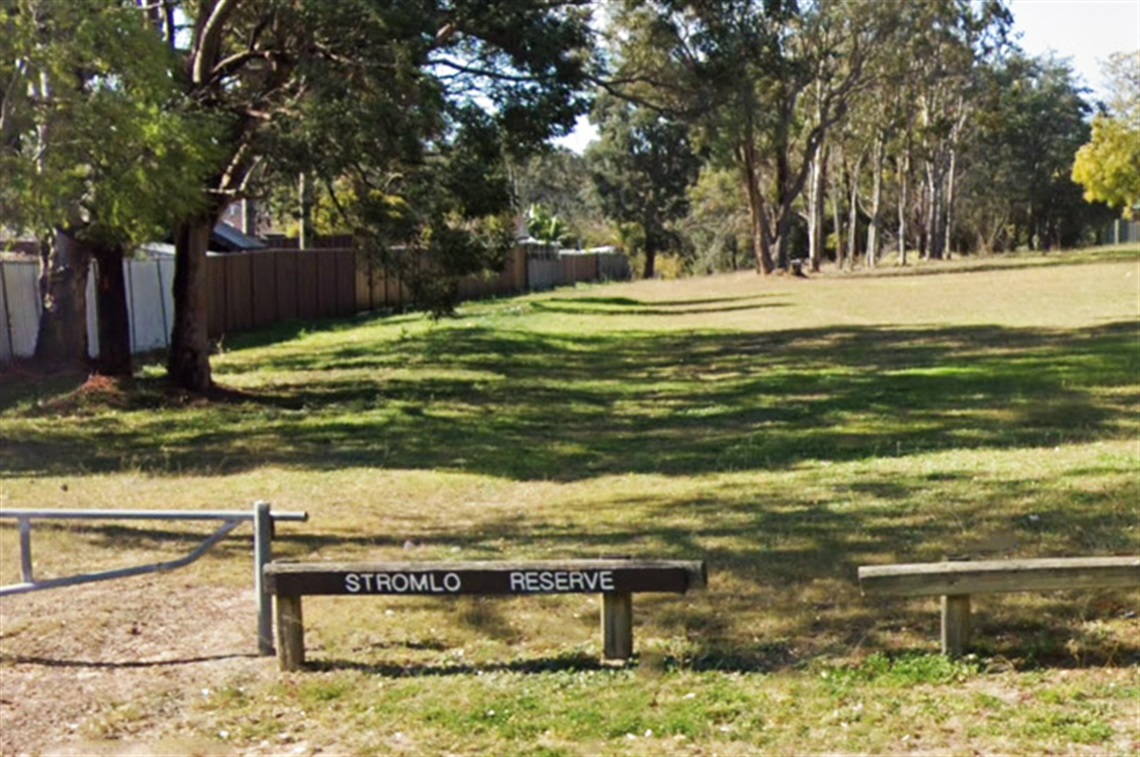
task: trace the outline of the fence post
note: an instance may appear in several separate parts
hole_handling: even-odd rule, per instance
[[[269,502],[259,501],[254,504],[254,549],[255,585],[258,619],[258,644],[259,654],[265,656],[274,655],[272,620],[272,599],[265,584],[264,568],[272,559],[273,524]]]
[[[29,584],[34,582],[33,565],[31,551],[31,520],[28,518],[19,518],[18,522],[19,538],[20,542],[21,576],[23,582]]]
[[[602,597],[601,621],[603,640],[603,654],[605,659],[618,660],[628,660],[632,655],[633,650],[632,631],[632,593],[604,593]]]
[[[9,293],[7,284],[6,267],[4,263],[0,260],[0,298],[3,302],[3,314],[8,350],[8,354],[9,360],[14,361],[16,357],[15,350],[11,309],[9,303]]]

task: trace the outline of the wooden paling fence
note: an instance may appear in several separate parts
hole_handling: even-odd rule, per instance
[[[416,305],[408,287],[370,256],[348,247],[322,247],[304,250],[278,248],[240,253],[210,253],[207,258],[208,329],[212,338],[265,327],[285,321],[346,317],[363,312],[399,310]],[[497,274],[466,277],[459,282],[459,299],[472,300],[595,281],[629,279],[632,273],[627,258],[614,252],[560,252],[543,246],[521,245],[513,250],[503,270]],[[133,351],[140,352],[167,347],[173,320],[173,259],[164,257],[156,260],[125,260]],[[33,356],[39,319],[38,266],[35,262],[3,261],[0,270],[0,362]],[[99,354],[93,291],[88,285],[88,330],[91,356]]]

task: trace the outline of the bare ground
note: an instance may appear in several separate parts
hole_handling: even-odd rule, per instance
[[[194,701],[211,687],[268,674],[276,662],[256,655],[256,609],[251,589],[194,587],[176,575],[162,575],[0,598],[0,754],[228,754],[224,740],[203,742],[189,735]]]

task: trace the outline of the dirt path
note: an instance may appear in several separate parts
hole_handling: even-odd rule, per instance
[[[276,662],[256,655],[256,615],[252,590],[226,588],[204,591],[171,574],[7,597],[0,600],[0,755],[64,753],[77,754],[226,753],[222,742],[193,745],[186,741],[195,700],[212,687],[269,674]]]

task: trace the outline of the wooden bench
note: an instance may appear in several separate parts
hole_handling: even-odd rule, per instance
[[[976,594],[1125,587],[1140,588],[1140,557],[1097,557],[1089,558],[1018,559],[1013,560],[903,564],[859,567],[858,574],[863,594],[872,593],[901,596],[942,596],[941,644],[943,653],[959,657],[968,645],[971,632],[970,615],[970,596]]]
[[[482,595],[515,596],[541,594],[585,593],[602,595],[601,621],[605,659],[624,660],[632,656],[632,593],[682,593],[707,586],[706,566],[703,561],[682,561],[585,559],[560,561],[494,562],[271,563],[264,568],[267,590],[275,596],[277,655],[281,671],[298,670],[305,662],[301,597],[308,595],[389,596],[459,596]]]

